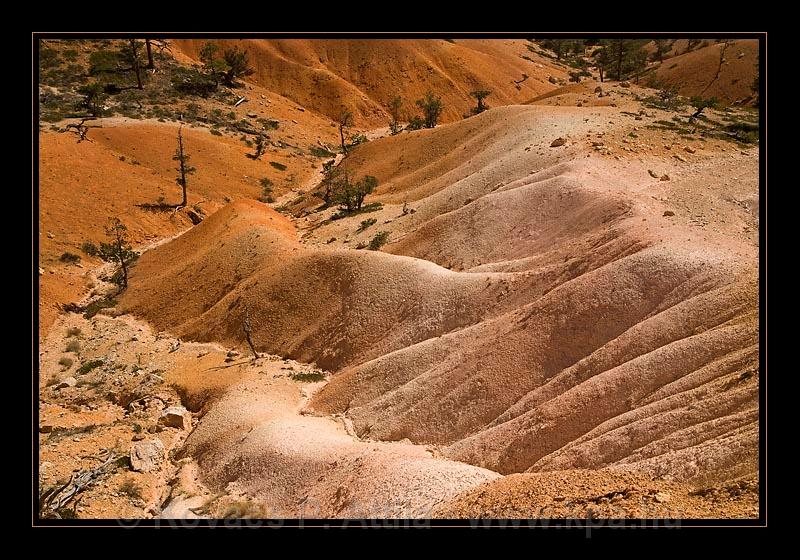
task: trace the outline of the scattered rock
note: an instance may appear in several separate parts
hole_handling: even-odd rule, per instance
[[[674,212],[670,210],[666,210],[663,214],[664,217],[674,216],[675,214]]]
[[[660,181],[669,181],[670,179],[669,175],[665,174],[660,177]]]
[[[676,159],[681,162],[686,162],[685,158],[684,158],[681,156],[676,154],[676,155],[672,156]]]
[[[619,83],[620,87],[626,88],[630,88],[631,86],[629,82],[625,81]]]
[[[659,178],[659,175],[655,172],[652,170],[648,169],[648,172],[651,177],[655,178]]]
[[[295,124],[299,124],[297,123],[299,122],[293,119],[290,121]]]
[[[165,457],[165,448],[163,443],[158,438],[139,442],[131,446],[130,453],[130,460],[131,466],[134,471],[145,472],[150,472],[159,469]]]
[[[40,276],[44,274],[45,270],[41,267],[39,267],[39,274]]]
[[[656,502],[661,503],[666,503],[670,501],[670,496],[668,493],[664,492],[659,492],[655,494],[654,498]]]
[[[594,91],[594,93],[602,95],[603,91],[601,86],[597,86]]]
[[[566,139],[562,137],[556,138],[558,139],[553,140],[550,146],[551,147],[557,147],[562,146],[566,144]]]
[[[187,430],[191,428],[191,415],[185,407],[179,406],[165,408],[159,419],[159,424],[164,426]]]
[[[553,76],[549,76],[548,79],[549,82],[553,84],[558,84],[558,80],[554,77]]]
[[[695,149],[689,146],[687,146],[683,149],[687,152],[691,154],[693,154],[697,151]]]
[[[69,387],[73,387],[77,385],[77,380],[73,377],[67,377],[56,385],[55,388],[57,389],[61,389]]]
[[[641,116],[635,116],[634,119],[638,121],[639,121],[643,120]]]
[[[255,119],[259,116],[255,113],[253,112],[249,112],[245,115],[249,118]]]
[[[50,239],[54,239],[55,237],[55,235],[51,232],[49,232],[48,231],[47,236]]]
[[[40,426],[39,431],[41,433],[50,433],[52,432],[54,427],[48,424],[44,424]]]
[[[240,355],[240,354],[241,353],[236,350],[229,350],[227,353],[227,357],[230,358],[234,358]]]

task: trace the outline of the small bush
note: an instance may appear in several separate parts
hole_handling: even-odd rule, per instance
[[[324,381],[325,377],[323,373],[319,371],[316,371],[308,373],[291,373],[290,378],[295,381],[304,382],[315,382]]]
[[[312,156],[319,157],[330,158],[335,156],[335,154],[324,148],[317,146],[312,145],[309,150]]]
[[[426,125],[422,118],[418,116],[413,116],[410,120],[408,124],[404,130],[411,131],[422,129]]]
[[[60,359],[58,363],[65,369],[69,369],[73,364],[74,363],[73,359],[70,358],[65,356]]]
[[[119,492],[128,496],[132,498],[138,499],[142,499],[142,489],[133,479],[129,478],[119,485]]]
[[[74,337],[79,336],[82,332],[80,328],[76,327],[72,327],[67,330],[66,335],[68,337]]]
[[[76,353],[80,351],[80,344],[78,340],[73,339],[69,342],[68,343],[65,349],[66,352],[71,352]]]
[[[115,307],[117,304],[117,300],[110,296],[107,296],[101,299],[96,300],[87,305],[84,311],[84,318],[90,319],[96,315],[102,309]]]
[[[216,136],[220,136],[224,135],[217,129],[212,128],[210,131],[211,134]]]
[[[379,249],[388,242],[389,232],[383,231],[376,234],[370,242],[367,249],[375,251]]]
[[[378,221],[374,218],[371,218],[361,221],[360,226],[357,231],[357,232],[361,232],[365,230],[376,223]]]
[[[77,373],[81,375],[85,374],[97,368],[102,366],[105,362],[102,360],[93,360],[83,364],[78,368]]]
[[[285,171],[287,168],[287,166],[278,162],[272,161],[270,161],[269,164],[276,169],[277,169],[281,171]]]
[[[77,263],[81,260],[81,256],[68,252],[66,252],[61,255],[59,259],[61,262],[68,263],[72,264]]]

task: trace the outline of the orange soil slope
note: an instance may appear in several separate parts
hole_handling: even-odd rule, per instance
[[[374,172],[383,183],[375,197],[388,203],[380,215],[392,232],[387,254],[299,244],[286,230],[284,219],[255,203],[243,202],[223,210],[184,237],[142,256],[122,305],[187,338],[242,343],[242,306],[251,309],[258,348],[340,370],[312,400],[313,411],[347,414],[361,437],[439,444],[446,456],[503,473],[608,467],[698,483],[748,476],[757,471],[758,371],[757,249],[746,237],[692,227],[688,217],[666,218],[659,193],[680,193],[682,187],[717,176],[732,163],[710,144],[691,166],[670,162],[668,187],[646,174],[652,160],[590,157],[583,139],[600,129],[626,136],[632,121],[619,120],[610,108],[525,107],[497,108],[481,116],[432,130],[375,141],[359,148],[348,163],[355,174]],[[707,187],[713,202],[739,232],[748,216],[735,204]],[[737,152],[748,170],[739,185],[758,190],[753,165]],[[400,217],[397,202],[408,194],[417,212]],[[551,139],[568,131],[571,142],[559,150],[549,148]],[[353,228],[360,216],[329,227]],[[431,262],[464,270],[452,272]]]
[[[658,85],[676,86],[680,94],[686,96],[701,96],[707,98],[714,97],[726,103],[746,103],[752,100],[753,94],[751,86],[758,72],[757,67],[759,45],[757,40],[738,40],[728,43],[715,43],[705,47],[667,59],[654,70],[645,81],[655,81]]]
[[[306,108],[335,120],[345,109],[353,112],[359,125],[384,126],[389,118],[385,106],[398,94],[404,101],[404,120],[420,112],[413,102],[430,90],[442,96],[444,104],[443,121],[459,120],[475,103],[468,93],[476,89],[488,89],[493,92],[486,102],[491,106],[517,103],[554,88],[547,77],[564,78],[566,73],[546,59],[528,51],[523,40],[457,40],[453,43],[443,40],[370,40],[253,39],[238,41],[226,41],[226,44],[238,44],[247,51],[255,72],[248,80],[296,102]],[[199,60],[199,51],[205,40],[175,40],[181,52],[195,60]],[[518,88],[513,82],[523,80],[523,73],[529,76]]]
[[[145,203],[155,203],[162,195],[168,204],[180,202],[180,189],[175,183],[175,163],[172,159],[177,142],[178,124],[124,119],[102,119],[102,128],[90,130],[90,141],[77,143],[73,134],[40,133],[39,177],[39,265],[47,271],[40,279],[40,327],[45,330],[57,314],[57,306],[75,298],[82,291],[76,276],[81,276],[77,267],[60,265],[58,258],[63,252],[73,252],[87,258],[78,248],[86,241],[97,243],[105,240],[104,229],[109,216],[118,216],[127,226],[133,243],[137,245],[175,234],[191,226],[189,219],[181,213],[147,211],[135,205]],[[184,127],[185,146],[197,173],[189,177],[188,206],[197,204],[209,214],[228,200],[257,197],[262,189],[258,182],[263,176],[273,179],[278,193],[287,188],[281,179],[292,176],[292,184],[305,182],[314,172],[308,158],[300,158],[288,151],[270,152],[259,162],[246,157],[252,150],[232,136],[212,136],[207,129]],[[278,172],[267,161],[275,161],[287,165],[287,171]],[[72,283],[74,288],[66,294],[61,285]]]

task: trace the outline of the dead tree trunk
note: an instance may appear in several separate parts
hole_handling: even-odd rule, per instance
[[[344,129],[345,125],[341,123],[340,123],[339,127],[342,152],[345,155],[347,155],[347,150],[344,133]]]
[[[134,72],[136,76],[137,82],[137,88],[141,90],[143,87],[141,77],[141,70],[138,58],[138,47],[136,39],[130,39],[130,43],[132,58],[132,63]]]
[[[257,352],[251,337],[252,328],[249,315],[249,311],[246,307],[243,322],[243,332],[244,330],[246,340],[256,360],[259,356]]]
[[[155,69],[152,53],[151,39],[145,39],[145,43],[148,62],[146,68],[149,69]]]
[[[182,188],[182,200],[179,206],[181,207],[185,207],[187,203],[187,176],[186,155],[185,157],[182,136],[182,131],[180,127],[178,136],[179,146],[179,157],[180,185]]]

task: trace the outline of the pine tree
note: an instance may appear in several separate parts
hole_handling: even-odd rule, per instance
[[[443,110],[443,104],[441,98],[428,91],[425,97],[416,101],[417,106],[423,111],[424,119],[424,124],[426,128],[434,128],[437,124]]]
[[[182,126],[179,127],[178,140],[178,147],[172,159],[179,162],[178,166],[175,170],[179,172],[179,176],[176,178],[176,182],[182,189],[182,200],[178,207],[185,207],[187,204],[187,184],[188,175],[193,174],[197,169],[189,165],[190,156],[185,153],[182,135]]]
[[[128,270],[129,264],[139,255],[132,248],[127,235],[127,227],[116,217],[110,218],[106,227],[105,232],[110,241],[109,243],[101,243],[97,253],[100,258],[107,262],[116,262],[119,266],[119,284],[125,289],[128,284]]]

